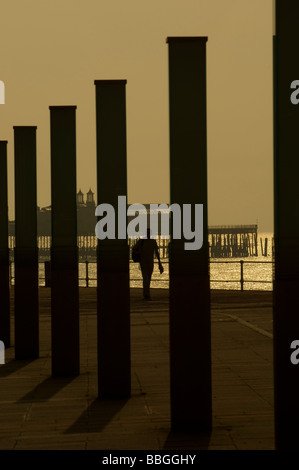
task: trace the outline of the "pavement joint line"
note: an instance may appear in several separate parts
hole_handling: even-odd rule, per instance
[[[210,442],[206,445],[184,436],[171,436],[170,429],[169,351],[161,344],[161,340],[168,344],[169,338],[168,326],[169,316],[168,301],[143,304],[138,298],[143,292],[132,291],[131,315],[132,339],[131,373],[132,395],[120,413],[113,414],[101,404],[93,409],[92,405],[97,401],[96,325],[96,291],[84,291],[86,307],[80,311],[80,343],[82,350],[80,357],[81,375],[61,389],[56,380],[44,381],[51,377],[51,354],[49,324],[50,315],[41,314],[41,357],[28,365],[17,364],[14,369],[13,346],[7,352],[13,364],[0,371],[3,385],[0,401],[0,449],[31,449],[100,449],[115,448],[127,450],[136,446],[141,449],[150,446],[151,450],[166,449],[178,450],[187,445],[189,449],[206,448],[210,450],[265,449],[274,448],[274,416],[272,398],[273,386],[271,354],[271,332],[272,306],[263,293],[237,293],[220,294],[211,305],[212,336],[220,341],[212,344],[213,360],[212,365],[213,389],[213,428]],[[245,355],[236,360],[236,354],[247,354],[247,349],[253,361],[247,361]],[[165,298],[169,294],[161,290],[156,294]],[[94,314],[89,307],[88,302],[95,308]],[[229,350],[222,355],[222,348]],[[69,432],[75,424],[75,432]],[[243,362],[248,366],[244,371]],[[46,388],[53,383],[53,388]]]
[[[215,311],[222,310],[226,310],[247,309],[249,310],[257,308],[259,309],[264,308],[272,308],[272,304],[249,304],[249,303],[245,305],[241,304],[231,305],[223,305],[223,304],[218,306],[216,305],[212,305],[211,308],[212,312],[214,309]]]
[[[271,339],[273,339],[273,334],[272,334],[261,328],[257,327],[251,323],[245,320],[239,318],[238,316],[230,314],[224,313],[222,314],[235,320],[244,326],[248,327],[262,335],[263,335]]]
[[[5,404],[16,404],[14,405],[28,404],[32,403],[33,404],[45,403],[50,401],[53,402],[63,402],[78,401],[82,401],[82,397],[77,397],[79,398],[73,397],[67,397],[63,398],[50,398],[52,399],[32,398],[31,400],[17,401],[13,400],[9,401],[0,401],[0,405]]]

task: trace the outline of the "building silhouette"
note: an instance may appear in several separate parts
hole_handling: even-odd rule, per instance
[[[220,258],[258,256],[257,238],[258,238],[258,225],[234,225],[232,226],[218,226],[208,227],[209,247],[209,255],[213,258]],[[95,237],[95,228],[97,221],[95,214],[96,204],[94,198],[94,193],[90,188],[86,195],[80,189],[77,193],[77,218],[78,236],[82,236]],[[40,237],[51,237],[51,205],[44,207],[37,207],[37,235]],[[147,214],[147,224],[150,225],[150,213],[156,212],[150,208],[151,203],[143,203]],[[15,231],[15,221],[9,221],[9,235],[14,237]],[[136,216],[135,212],[129,211],[127,218],[127,224]],[[159,211],[158,216],[158,233],[161,234],[161,214]],[[96,248],[96,244],[92,243],[88,248],[93,252]],[[169,214],[169,210],[165,209],[161,212]]]
[[[85,197],[80,188],[77,194],[77,219],[78,235],[95,235],[95,227],[96,223],[95,210],[96,205],[94,198],[94,193],[90,188]],[[37,228],[38,236],[51,236],[51,205],[44,207],[37,207]],[[9,221],[9,235],[14,235],[15,231],[15,221]],[[64,204],[62,200],[60,204]]]

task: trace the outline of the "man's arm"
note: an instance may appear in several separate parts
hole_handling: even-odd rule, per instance
[[[154,250],[159,263],[161,262],[160,260],[159,249],[156,241],[155,239]]]

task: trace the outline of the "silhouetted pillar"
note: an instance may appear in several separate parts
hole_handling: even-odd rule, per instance
[[[99,397],[111,398],[126,397],[130,396],[131,386],[130,357],[130,301],[129,278],[129,250],[126,232],[127,217],[124,217],[122,230],[125,234],[125,239],[118,239],[118,222],[117,218],[118,196],[127,196],[126,141],[126,109],[125,80],[95,80],[96,96],[97,164],[98,204],[109,203],[115,208],[116,220],[116,240],[103,239],[98,242],[98,371],[98,391]]]
[[[299,2],[295,0],[276,0],[276,40],[274,40],[274,113],[275,117],[274,126],[274,203],[275,207],[274,216],[275,260],[274,285],[274,316],[273,320],[274,334],[274,371],[275,423],[276,447],[283,450],[297,449],[299,440],[299,364],[296,364],[296,348],[291,347],[292,342],[299,339],[299,186],[298,182],[299,168],[299,142],[298,138],[299,120],[299,63],[296,56],[299,46],[299,31],[298,26]],[[295,353],[295,364],[291,362],[291,353]]]
[[[211,338],[210,315],[209,255],[207,217],[207,148],[206,109],[206,37],[182,38],[171,37],[167,39],[169,47],[170,127],[170,172],[171,204],[178,203],[183,210],[183,204],[191,204],[194,213],[194,204],[203,204],[203,247],[196,251],[184,251],[184,236],[182,230],[182,239],[177,240],[172,239],[170,247],[170,353],[171,379],[171,421],[173,430],[182,431],[207,431],[211,429],[212,421],[211,398]]]
[[[45,273],[45,287],[51,287],[51,261],[45,261],[44,265]]]
[[[79,305],[78,272],[77,223],[76,178],[76,106],[50,106],[51,134],[51,183],[52,205],[52,235],[51,258],[51,299],[52,321],[52,376],[74,376],[79,374],[80,370],[79,343]]]
[[[8,208],[7,185],[7,141],[0,141],[0,338],[4,343],[6,348],[10,346],[10,297],[9,274],[9,259],[8,236]]]
[[[14,253],[15,273],[15,359],[32,359],[39,357],[39,312],[38,289],[38,259],[37,236],[37,215],[36,192],[36,126],[14,126],[15,163],[15,248]]]

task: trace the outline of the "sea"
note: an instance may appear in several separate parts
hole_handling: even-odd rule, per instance
[[[258,233],[258,256],[251,256],[239,258],[210,258],[210,283],[211,289],[232,290],[261,290],[272,291],[273,269],[272,251],[273,237],[273,233]],[[79,286],[86,287],[96,287],[97,283],[96,276],[96,262],[79,262]],[[158,263],[155,262],[154,270],[151,284],[151,288],[163,288],[167,289],[169,286],[169,266],[168,259],[166,258],[161,260],[165,271],[161,275],[158,268]],[[142,287],[142,274],[138,263],[130,262],[130,287]],[[44,262],[39,262],[39,282],[40,286],[45,286],[45,266]],[[267,254],[262,252],[261,246],[265,247],[265,239],[268,238],[268,243]],[[11,270],[12,284],[14,283],[14,267],[12,262]],[[243,282],[241,282],[241,268],[243,272]],[[87,280],[87,272],[88,274],[88,283]]]

